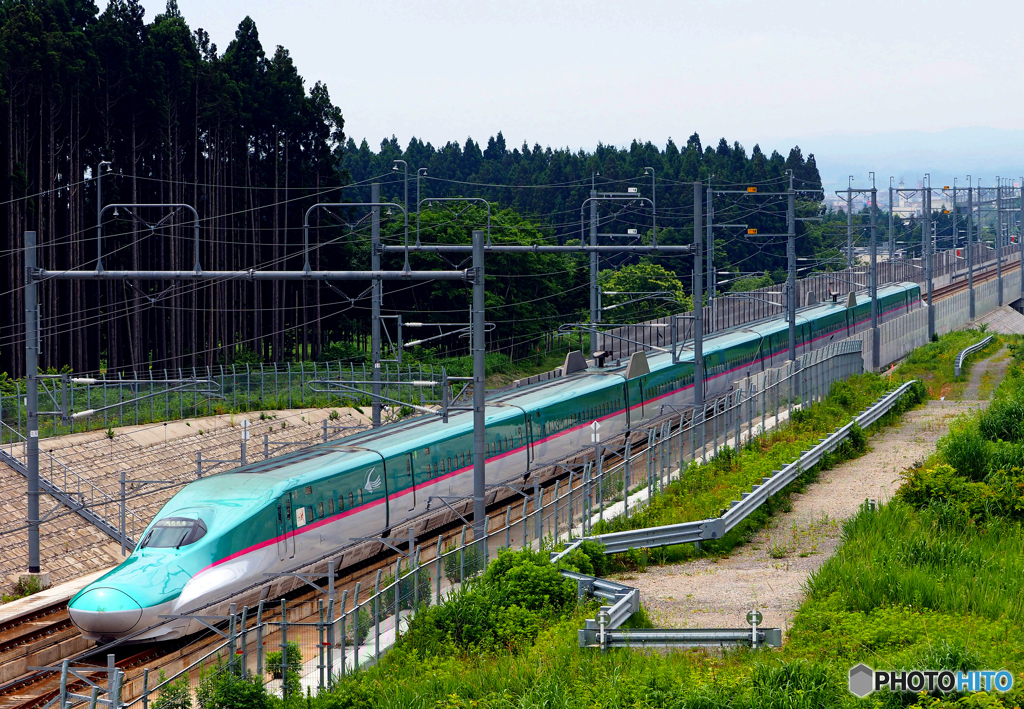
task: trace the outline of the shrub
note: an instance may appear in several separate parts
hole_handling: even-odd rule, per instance
[[[984,438],[991,441],[1003,440],[1016,443],[1024,441],[1024,399],[1016,396],[997,398],[980,416],[978,422],[979,431]]]
[[[417,575],[410,571],[406,571],[397,584],[399,603],[397,607],[401,610],[410,610],[422,608],[430,605],[432,599],[430,574],[426,568],[421,567]],[[382,612],[384,616],[395,614],[395,597],[394,576],[390,575],[381,580],[381,587],[386,589],[382,594]],[[418,599],[414,589],[414,584],[418,585]],[[418,606],[414,605],[418,600]]]
[[[939,449],[946,462],[962,475],[973,480],[980,480],[984,478],[987,472],[988,446],[978,430],[973,419],[968,418],[951,426],[949,434],[939,442]]]
[[[347,623],[345,638],[347,644],[363,645],[368,635],[370,627],[372,623],[372,617],[370,612],[365,606],[360,608],[354,616],[350,614]],[[358,633],[357,630],[356,625],[358,625]]]
[[[462,552],[454,553],[447,553],[457,549],[453,542],[445,548],[444,565],[445,578],[453,585],[470,577],[482,568],[484,563],[483,550],[474,544],[467,545]]]
[[[159,696],[150,703],[151,709],[192,709],[192,698],[188,675],[184,674],[176,680],[168,684],[160,690]],[[165,682],[166,678],[165,672],[161,669],[158,684]]]
[[[298,643],[290,641],[287,645],[287,672],[285,673],[282,664],[282,651],[267,652],[266,661],[267,668],[274,679],[280,679],[285,676],[284,685],[290,696],[296,696],[302,692],[301,686],[300,671],[303,660]]]
[[[219,663],[214,670],[204,674],[196,691],[197,703],[200,709],[270,709],[273,705],[272,700],[265,687],[262,678],[251,675],[239,676],[228,671],[225,665]],[[301,685],[297,691],[301,694]]]

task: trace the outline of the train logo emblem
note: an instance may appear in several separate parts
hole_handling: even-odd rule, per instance
[[[367,476],[367,479],[364,488],[368,493],[372,493],[382,486],[382,481],[379,475],[374,476],[375,468],[371,468]]]

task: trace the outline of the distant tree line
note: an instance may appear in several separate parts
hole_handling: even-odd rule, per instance
[[[369,201],[371,181],[381,181],[385,200],[403,202],[402,172],[392,170],[396,158],[409,163],[411,203],[417,167],[428,169],[421,183],[423,197],[480,196],[492,202],[494,237],[565,243],[580,234],[580,208],[594,184],[599,190],[637,187],[640,195],[650,197],[649,166],[657,178],[659,241],[691,244],[692,181],[712,179],[715,185],[756,184],[763,190],[784,190],[789,169],[801,194],[802,214],[817,213],[820,180],[814,158],[795,147],[786,157],[724,141],[706,148],[695,134],[682,146],[633,142],[627,149],[601,145],[592,151],[532,147],[508,148],[500,132],[483,144],[470,139],[437,148],[414,138],[404,150],[393,137],[375,151],[344,136],[342,112],[320,82],[308,88],[285,48],[265,52],[252,19],[243,18],[230,45],[220,52],[203,29],[191,29],[173,0],[148,23],[138,0],[112,0],[101,12],[92,0],[0,0],[0,217],[5,225],[0,240],[0,311],[10,314],[0,325],[0,371],[23,376],[23,232],[37,231],[40,265],[51,270],[96,266],[97,165],[102,161],[102,204],[185,203],[197,208],[201,223],[200,261],[205,270],[302,267],[303,214],[315,202]],[[364,338],[369,328],[368,284],[83,282],[46,282],[40,287],[42,366],[87,371],[161,370],[242,361],[275,361],[322,356],[329,344]],[[496,342],[517,341],[586,313],[587,264],[576,257],[490,260],[488,275]],[[103,213],[104,268],[190,269],[194,263],[191,217],[186,211],[120,208]],[[313,213],[311,235],[314,269],[369,267],[367,210],[334,210]],[[385,288],[385,313],[415,313],[423,320],[459,320],[468,296],[453,283]],[[785,262],[784,240],[755,247],[724,231],[716,244],[721,267],[778,274]],[[482,208],[465,205],[433,205],[420,221],[422,239],[465,239],[486,220]],[[716,221],[745,221],[763,233],[784,231],[785,200],[763,200],[760,207],[715,197]],[[638,240],[651,240],[650,210],[640,204],[617,209],[602,205],[602,232],[638,228]],[[667,267],[690,289],[691,256],[644,260]],[[384,237],[396,244],[404,238],[401,214],[382,214]],[[641,262],[641,258],[602,258],[602,270]],[[414,257],[416,266],[463,261]],[[801,251],[820,247],[814,239],[802,238]]]

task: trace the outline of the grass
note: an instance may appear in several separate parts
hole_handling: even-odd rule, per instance
[[[881,692],[860,701],[847,691],[847,670],[860,662],[879,669],[1008,669],[1019,679],[1024,668],[1024,638],[1018,630],[1024,617],[1024,527],[1003,508],[991,508],[983,517],[958,498],[976,486],[997,484],[991,475],[986,483],[960,477],[957,484],[935,475],[932,488],[911,480],[899,499],[875,508],[864,507],[843,525],[841,548],[808,581],[808,594],[795,617],[784,648],[775,652],[741,650],[672,652],[613,650],[605,654],[579,649],[576,634],[594,608],[579,608],[546,625],[532,645],[510,653],[460,653],[425,657],[400,644],[375,667],[340,682],[333,693],[312,699],[312,705],[332,709],[349,706],[470,708],[577,707],[733,707],[738,708],[829,707],[1019,707],[1024,693],[949,695],[942,698]],[[676,504],[649,513],[666,519],[703,514],[747,481],[742,470],[759,468],[754,459],[770,453],[754,444],[736,456],[687,471],[711,474],[702,485],[678,486]],[[780,451],[807,441],[803,436],[838,413],[826,413],[831,403],[776,436]],[[999,430],[1024,430],[1024,408],[1004,407],[989,422]],[[1017,381],[1024,382],[1017,362],[996,397],[1010,398]],[[772,545],[768,555],[782,557],[793,552],[786,539]],[[945,363],[916,362],[919,372],[933,371]]]
[[[954,367],[956,356],[965,348],[980,341],[992,333],[982,332],[978,330],[961,330],[949,333],[913,351],[904,362],[900,363],[893,374],[900,380],[919,379],[924,382],[930,396],[936,399],[943,398],[957,400],[961,399],[969,379],[972,365],[998,351],[1003,341],[1001,336],[996,336],[986,348],[972,355],[965,364],[959,381],[954,376]]]
[[[817,444],[822,437],[831,433],[890,388],[890,384],[876,375],[866,374],[835,384],[827,399],[803,411],[796,411],[790,423],[750,440],[738,453],[731,449],[721,449],[719,455],[706,463],[691,463],[679,480],[672,482],[648,505],[629,517],[621,517],[595,525],[594,533],[619,531],[719,517],[723,508],[779,469],[797,459],[802,452]],[[789,509],[788,494],[775,496],[720,540],[704,543],[702,553],[722,554],[747,541],[776,511]],[[696,553],[691,545],[647,551],[641,550],[618,556],[617,561],[625,568],[641,568],[650,563],[672,563],[694,557]],[[863,454],[867,449],[863,433],[858,430],[850,439],[814,469],[806,472],[791,485],[787,492],[799,490],[815,479],[819,471],[833,466],[842,460]],[[889,416],[881,425],[894,418]]]

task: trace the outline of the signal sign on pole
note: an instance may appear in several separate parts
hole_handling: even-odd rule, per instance
[[[749,193],[755,193],[759,190],[758,189],[757,187],[750,186],[752,187],[747,187],[746,191]]]
[[[759,231],[755,228],[748,228],[747,230],[747,234],[750,235],[756,235]]]

